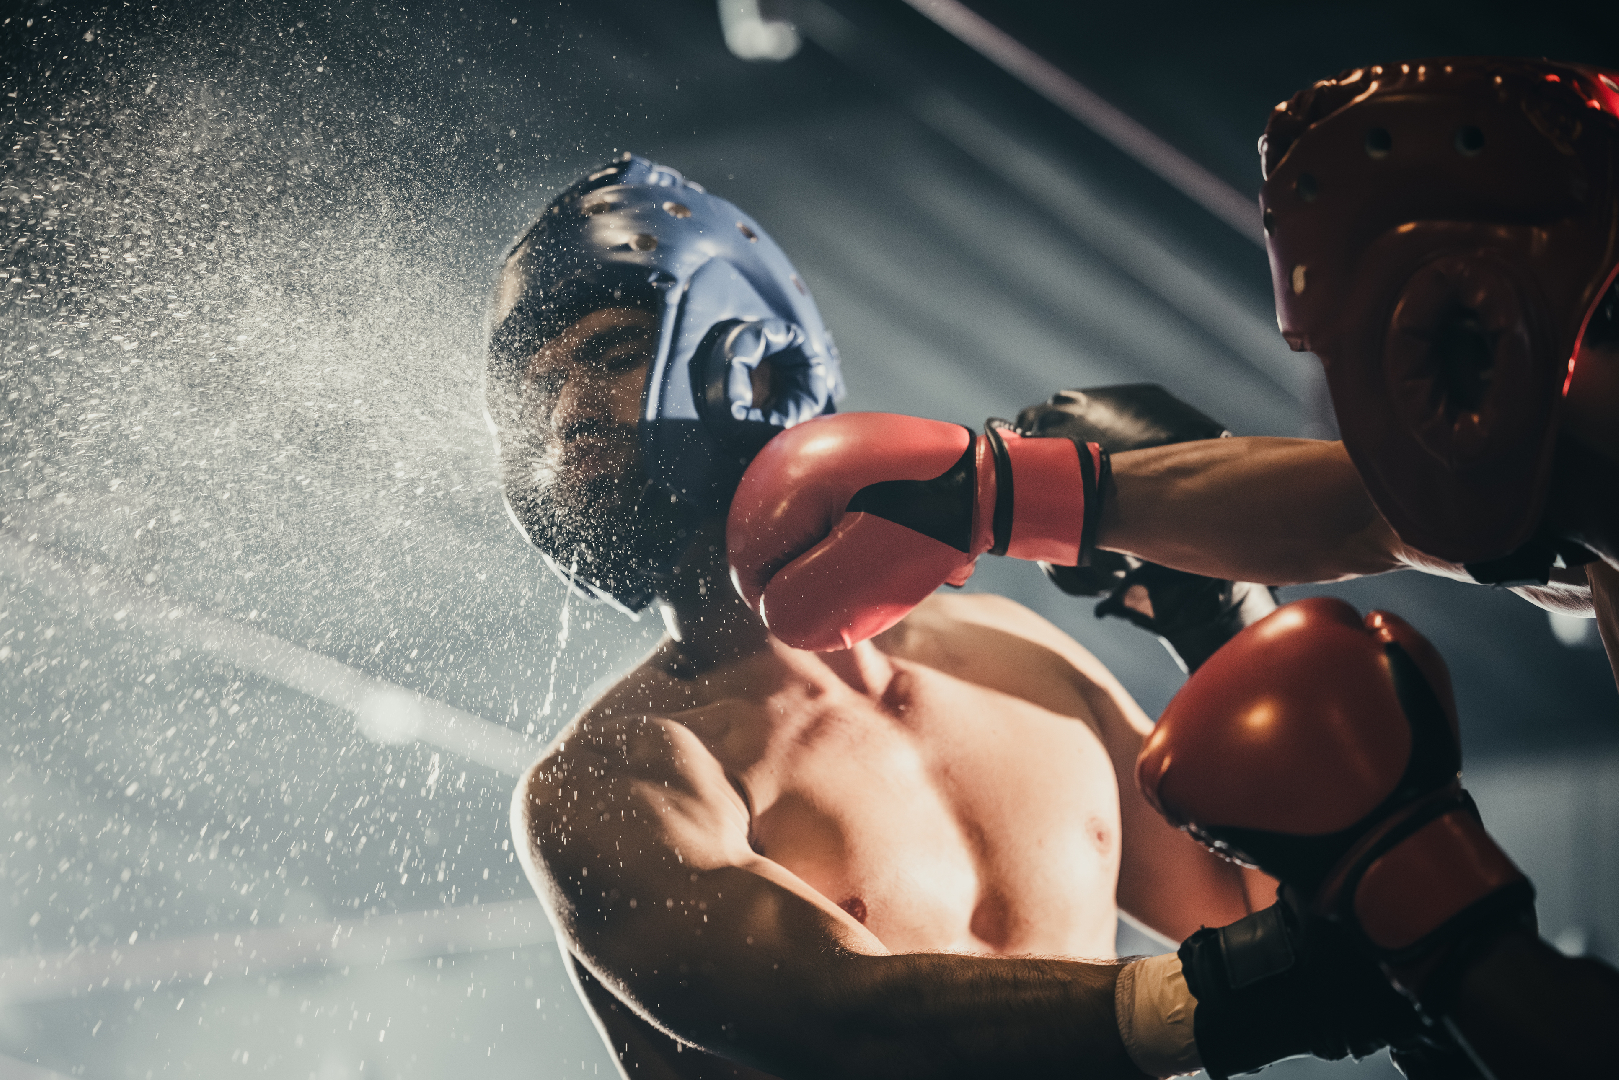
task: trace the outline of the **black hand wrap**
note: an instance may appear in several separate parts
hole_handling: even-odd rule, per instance
[[[1443,1032],[1426,1027],[1412,1004],[1390,987],[1383,973],[1340,926],[1308,913],[1285,886],[1276,904],[1225,927],[1199,930],[1183,943],[1178,953],[1189,990],[1197,1000],[1193,1032],[1205,1069],[1213,1080],[1253,1072],[1282,1059],[1306,1055],[1331,1060],[1363,1057],[1390,1045],[1421,1070],[1410,1075],[1443,1080],[1480,1075]]]
[[[1118,616],[1159,636],[1182,669],[1192,671],[1239,631],[1276,608],[1274,590],[1256,583],[1225,581],[1179,571],[1118,553],[1097,551],[1075,568],[1040,564],[1056,585],[1072,595],[1104,597],[1095,609],[1098,617]],[[1058,392],[1049,403],[1022,410],[1016,427],[1027,436],[1060,437],[1099,444],[1107,454],[1190,441],[1219,438],[1230,434],[1223,426],[1152,383]],[[1099,501],[1112,497],[1111,475],[1099,478]],[[1102,513],[1086,511],[1088,520],[1099,522]]]
[[[1278,606],[1274,590],[1261,584],[1208,578],[1117,555],[1136,565],[1126,571],[1094,611],[1098,617],[1117,616],[1159,636],[1185,672],[1194,671],[1227,641],[1249,625],[1267,615]],[[1058,586],[1069,592],[1063,576],[1063,567],[1047,571]],[[1148,609],[1139,610],[1140,590],[1144,590]]]

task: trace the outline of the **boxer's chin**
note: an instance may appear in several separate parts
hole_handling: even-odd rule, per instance
[[[677,535],[680,523],[662,499],[642,500],[647,482],[638,469],[615,475],[564,474],[533,485],[525,516],[530,537],[560,570],[575,572],[580,579],[621,598],[644,592],[658,575],[658,568],[670,564],[672,548],[684,539]]]

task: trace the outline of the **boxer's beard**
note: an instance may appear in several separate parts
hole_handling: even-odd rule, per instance
[[[533,426],[503,449],[502,462],[506,490],[516,515],[532,541],[562,570],[611,594],[633,609],[645,604],[666,575],[686,538],[683,515],[666,493],[650,485],[642,465],[633,427],[609,432],[628,446],[627,462],[619,469],[590,473],[570,462],[564,435],[547,427]]]

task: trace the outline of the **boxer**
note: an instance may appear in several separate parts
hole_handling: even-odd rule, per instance
[[[1449,1055],[1341,931],[1292,903],[1251,903],[1270,884],[1205,851],[1154,812],[1128,777],[1151,724],[1116,681],[1079,646],[1030,612],[995,596],[913,597],[906,612],[847,648],[818,654],[780,639],[727,587],[726,516],[735,535],[741,478],[794,433],[860,417],[835,414],[840,362],[801,278],[756,221],[669,169],[630,156],[593,173],[555,199],[509,254],[494,294],[489,349],[489,409],[511,519],[571,586],[632,613],[656,606],[670,632],[648,657],[569,724],[517,788],[512,822],[525,868],[554,922],[576,982],[625,1076],[932,1077],[1080,1071],[1101,1077],[1167,1076],[1204,1066],[1224,1077],[1294,1054],[1361,1055],[1390,1042],[1418,1069]],[[1112,943],[1119,909],[1184,946],[1204,996],[1190,994],[1180,954],[1116,962]],[[942,440],[893,431],[900,454],[923,455]],[[755,497],[761,536],[776,536]]]
[[[1510,587],[1547,607],[1595,616],[1619,678],[1619,206],[1619,74],[1576,65],[1494,58],[1442,58],[1358,69],[1314,85],[1276,108],[1261,141],[1263,210],[1279,324],[1294,349],[1315,351],[1324,365],[1344,443],[1267,442],[1170,450],[1114,463],[1117,520],[1104,511],[1100,542],[1186,568],[1276,582],[1337,578],[1405,566]]]
[[[1443,59],[1364,69],[1318,84],[1276,109],[1261,146],[1266,178],[1262,198],[1280,326],[1294,348],[1314,350],[1323,360],[1344,442],[1241,438],[1179,443],[1096,457],[1100,487],[1078,473],[1044,476],[1074,495],[1065,559],[1107,549],[1216,578],[1283,584],[1332,580],[1408,567],[1508,587],[1552,610],[1596,616],[1611,659],[1619,665],[1619,179],[1619,79],[1608,72],[1538,61]],[[1060,398],[1020,414],[1017,430],[1037,434],[1070,410]]]

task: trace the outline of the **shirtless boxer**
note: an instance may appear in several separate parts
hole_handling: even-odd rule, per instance
[[[832,654],[798,651],[770,636],[728,585],[722,514],[746,462],[776,431],[829,409],[837,386],[836,355],[800,280],[755,222],[666,169],[626,158],[563,193],[512,252],[497,288],[491,339],[490,404],[513,520],[570,583],[629,610],[658,605],[670,630],[657,650],[574,720],[519,787],[512,815],[525,866],[567,946],[570,968],[627,1077],[751,1076],[1168,1075],[1206,1063],[1224,1075],[1298,1053],[1363,1053],[1406,1029],[1410,1008],[1387,997],[1376,972],[1278,904],[1265,909],[1270,884],[1208,854],[1152,811],[1128,777],[1150,722],[1087,652],[1032,613],[994,596],[934,597],[875,639]],[[1188,941],[1181,952],[1121,966],[1111,960],[1119,907],[1155,931]],[[1194,1002],[1182,978],[1182,958],[1201,957],[1204,982]]]

